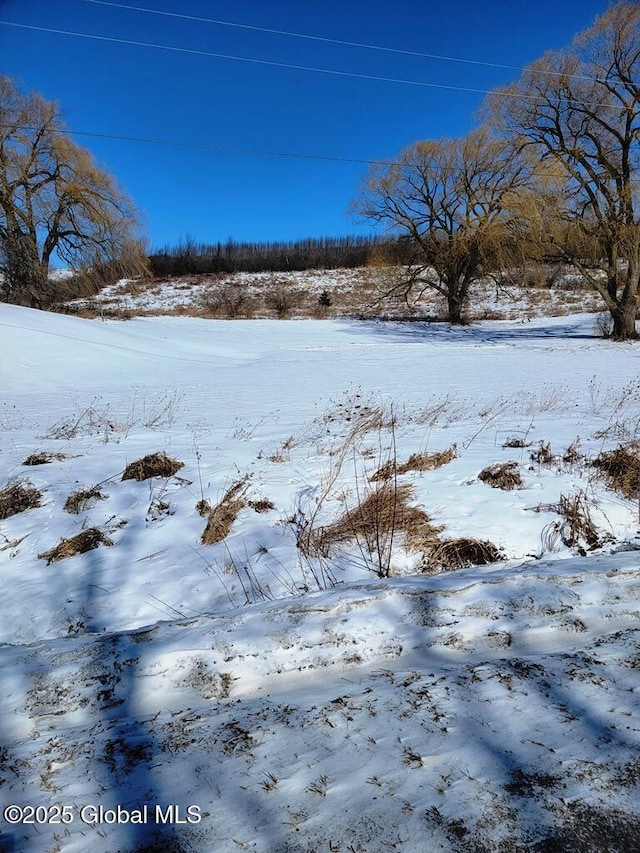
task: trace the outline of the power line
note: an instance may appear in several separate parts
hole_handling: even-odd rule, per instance
[[[354,78],[382,82],[480,94],[490,94],[490,90],[459,86],[393,78],[329,69],[320,68],[238,56],[187,48],[117,38],[57,29],[6,21],[0,21],[0,25],[4,25],[54,34],[84,38],[111,43],[115,43],[138,47],[144,47],[181,53],[269,66],[336,76]]]
[[[92,138],[148,144],[159,146],[186,148],[207,151],[236,153],[248,155],[269,156],[291,159],[296,159],[326,162],[337,162],[360,165],[411,168],[411,162],[401,162],[385,159],[348,158],[335,155],[307,154],[296,152],[286,152],[263,149],[227,146],[159,139],[155,138],[72,130],[58,127],[54,132],[70,136],[80,136]],[[37,127],[28,125],[13,125],[0,122],[0,127],[33,132],[41,130]],[[548,177],[561,179],[571,177],[564,173],[546,173]],[[459,169],[452,167],[448,169],[441,169],[444,174],[458,173]],[[640,183],[640,178],[631,178],[631,183]]]
[[[272,34],[295,38],[370,50],[449,62],[474,65],[492,68],[522,72],[522,67],[513,65],[446,55],[428,53],[346,40],[332,38],[233,22],[225,20],[209,18],[112,2],[108,0],[80,0],[84,2],[121,9],[140,12],[191,21]],[[598,79],[590,76],[573,74],[567,76],[572,79],[592,81]],[[552,76],[562,76],[562,73],[543,69],[541,73]]]
[[[372,81],[414,86],[510,98],[517,98],[524,101],[540,102],[551,101],[561,103],[563,99],[500,89],[483,89],[453,85],[386,77],[331,69],[327,69],[219,53],[194,49],[91,34],[0,20],[1,25],[42,32],[138,47],[143,47],[174,52],[248,63],[335,76],[354,78]],[[590,106],[599,106],[616,109],[616,105],[597,104],[593,102],[581,102],[576,100],[567,102]],[[595,80],[598,78],[586,78]]]
[[[251,155],[271,156],[292,159],[300,159],[317,161],[340,162],[362,165],[371,165],[399,166],[403,165],[389,160],[374,160],[358,158],[349,158],[332,155],[309,154],[240,147],[236,147],[172,140],[165,140],[154,138],[102,133],[56,128],[55,132],[71,136],[78,136],[172,147],[178,147],[209,151],[237,153]],[[0,122],[0,127],[32,132],[40,129],[29,125],[8,125]]]
[[[325,37],[239,23],[218,19],[214,19],[117,3],[106,0],[81,0],[89,3],[133,11],[141,12],[192,21],[273,34],[339,45],[366,49],[436,60],[478,65],[495,68],[520,71],[518,66],[421,52],[384,46]]]

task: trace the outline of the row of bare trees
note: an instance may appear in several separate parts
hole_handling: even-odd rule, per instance
[[[206,274],[269,271],[296,271],[312,269],[328,269],[361,267],[366,265],[374,254],[385,242],[382,238],[374,236],[352,236],[309,238],[293,241],[252,242],[229,239],[225,242],[209,243],[198,242],[188,235],[175,244],[155,250],[148,256],[152,273],[157,276],[192,274]]]
[[[636,337],[636,313],[640,282],[640,162],[640,4],[622,1],[612,6],[564,51],[550,52],[527,68],[516,83],[494,92],[483,105],[481,126],[464,138],[413,143],[395,161],[373,168],[356,204],[357,210],[409,246],[410,261],[393,288],[409,300],[417,297],[423,288],[434,288],[447,300],[449,320],[462,323],[470,286],[479,277],[512,273],[527,263],[549,261],[575,264],[601,296],[613,319],[613,338],[624,340]]]

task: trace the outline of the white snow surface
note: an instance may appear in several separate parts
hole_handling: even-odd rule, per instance
[[[0,487],[27,481],[42,492],[41,505],[0,521],[0,668],[0,808],[23,807],[21,824],[0,819],[0,851],[224,853],[237,850],[283,853],[469,851],[629,851],[639,849],[640,546],[637,504],[609,489],[590,462],[599,454],[635,439],[640,418],[640,348],[593,338],[593,315],[477,323],[472,326],[351,320],[223,321],[161,316],[100,323],[0,304],[2,391],[0,410]],[[322,557],[307,556],[295,543],[306,519],[328,527],[376,487],[369,478],[386,462],[453,447],[457,456],[437,470],[407,471],[396,480],[413,486],[412,505],[424,509],[444,540],[465,536],[495,543],[504,560],[450,571],[424,572],[424,558],[398,535],[370,553],[364,540],[336,541]],[[198,501],[214,506],[238,482],[246,500],[224,541],[204,546]],[[561,497],[578,496],[588,510],[598,542],[569,541],[557,508]],[[184,464],[173,477],[122,481],[127,464],[161,450]],[[89,528],[97,528],[113,543],[49,564],[42,554]],[[510,492],[492,488],[477,477],[488,464],[515,461],[523,484]],[[75,515],[63,509],[69,494],[98,485],[102,494]],[[50,454],[47,464],[23,465],[35,453]],[[178,807],[166,824],[154,810]],[[31,823],[29,806],[45,806]]]

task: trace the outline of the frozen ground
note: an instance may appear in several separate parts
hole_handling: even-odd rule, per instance
[[[351,853],[450,851],[633,851],[640,836],[639,790],[640,551],[637,503],[609,489],[591,463],[599,454],[635,439],[640,415],[640,350],[593,338],[593,315],[514,321],[486,321],[471,327],[367,321],[214,321],[183,317],[154,317],[101,323],[0,305],[3,389],[0,411],[0,486],[27,482],[41,492],[40,505],[0,521],[0,667],[0,806],[45,806],[49,811],[21,812],[22,824],[0,823],[0,851],[148,851]],[[443,571],[399,530],[376,537],[343,534],[325,548],[299,547],[310,530],[330,531],[379,487],[372,476],[391,461],[399,472],[410,457],[454,448],[450,461],[432,470],[408,469],[391,480],[396,489],[411,485],[410,505],[426,512],[441,542],[463,537],[492,541],[504,559],[491,564]],[[234,488],[243,500],[224,540],[202,545],[205,520],[197,509],[218,507]],[[184,465],[173,476],[122,481],[126,465],[161,450]],[[55,562],[39,556],[86,530],[98,530],[110,544]],[[512,461],[523,482],[511,491],[493,488],[477,476],[490,464]],[[596,537],[571,530],[560,505],[576,499]],[[101,492],[73,514],[63,508],[70,495],[94,486]],[[46,456],[45,464],[23,465],[34,453]]]
[[[382,313],[392,317],[407,316],[408,308],[404,300],[379,300],[397,281],[397,269],[373,266],[364,268],[294,272],[271,272],[184,276],[140,282],[124,280],[105,288],[92,300],[80,299],[71,304],[71,310],[117,316],[187,315],[224,318],[319,317],[325,319],[345,316],[374,317]],[[468,315],[475,319],[517,319],[530,321],[541,316],[562,316],[580,311],[599,312],[602,305],[601,299],[570,266],[561,271],[550,267],[531,274],[532,280],[526,286],[512,285],[496,288],[495,282],[489,279],[475,283],[468,301]],[[433,290],[427,290],[411,308],[415,314],[425,317],[442,316],[442,298]],[[323,293],[328,294],[331,304],[323,306],[318,300]]]

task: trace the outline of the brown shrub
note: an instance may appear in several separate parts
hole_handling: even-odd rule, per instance
[[[636,500],[640,495],[640,443],[632,442],[626,445],[621,445],[614,450],[601,453],[592,463],[602,474],[608,486],[629,499]]]
[[[28,481],[10,483],[4,488],[0,490],[0,520],[4,520],[29,509],[41,506],[41,501],[42,493]]]
[[[107,496],[100,490],[98,486],[94,486],[87,489],[83,489],[77,490],[69,495],[66,500],[63,509],[67,512],[73,514],[79,514],[89,507],[92,501],[99,500],[106,500]]]
[[[434,470],[443,466],[457,457],[457,446],[454,444],[446,450],[434,453],[424,453],[412,454],[407,461],[401,464],[397,464],[394,460],[390,460],[382,466],[369,478],[371,482],[386,481],[390,479],[395,475],[401,475],[411,471],[421,471]]]
[[[131,463],[126,467],[122,477],[122,481],[132,479],[139,481],[143,481],[155,477],[168,478],[176,474],[177,471],[184,467],[184,463],[169,457],[163,452],[151,454]]]
[[[202,534],[201,540],[202,544],[209,545],[223,541],[229,534],[232,526],[241,510],[247,505],[245,494],[247,486],[247,476],[236,482],[228,489],[219,503],[208,509],[208,518],[206,526]],[[201,500],[196,508],[202,515],[207,502]]]
[[[103,532],[96,528],[88,528],[77,535],[69,539],[63,539],[53,548],[48,551],[38,554],[38,559],[46,559],[47,565],[73,556],[77,554],[84,553],[97,548],[101,545],[112,547],[113,543]]]
[[[244,289],[237,285],[230,284],[213,291],[207,292],[200,302],[206,313],[216,318],[235,319],[242,317],[249,319],[255,315],[256,306],[254,300],[250,298]]]
[[[518,462],[512,462],[497,463],[488,466],[483,469],[478,476],[478,479],[493,488],[498,488],[504,490],[514,490],[523,486],[523,482],[518,469]]]
[[[289,317],[294,309],[299,306],[302,298],[301,292],[293,288],[288,287],[286,283],[275,282],[275,288],[265,296],[265,304],[267,308],[273,311],[278,319],[285,319]]]
[[[478,540],[470,538],[460,538],[448,540],[439,541],[430,548],[425,556],[425,570],[442,569],[457,569],[469,566],[490,564],[502,560],[503,556],[498,548],[491,542],[487,540]]]
[[[42,451],[30,455],[21,463],[26,466],[36,466],[45,464],[49,464],[55,461],[61,461],[67,458],[64,454],[60,453]]]

